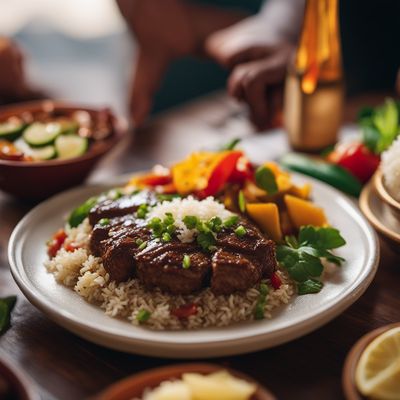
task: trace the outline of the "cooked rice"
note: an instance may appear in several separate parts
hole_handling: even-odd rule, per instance
[[[73,288],[77,293],[88,301],[99,305],[108,316],[126,319],[135,325],[139,324],[136,317],[140,310],[144,309],[150,312],[151,316],[143,325],[156,330],[163,330],[196,329],[214,326],[224,326],[241,321],[254,319],[254,309],[260,294],[258,287],[251,288],[245,292],[228,295],[216,295],[208,288],[194,295],[168,295],[157,289],[150,291],[146,289],[135,279],[131,279],[125,282],[118,283],[111,281],[103,266],[101,258],[91,255],[88,247],[91,227],[86,219],[78,228],[67,229],[67,243],[83,246],[70,253],[62,249],[50,260],[46,261],[45,265],[49,272],[53,273],[57,282]],[[271,318],[273,309],[289,302],[295,291],[293,284],[283,270],[276,271],[282,280],[281,288],[275,290],[270,287],[264,313],[265,318]],[[170,311],[188,303],[195,303],[198,310],[197,314],[186,319],[180,319],[170,314]]]
[[[234,215],[224,207],[224,205],[216,201],[213,197],[209,197],[203,200],[197,200],[190,196],[186,198],[176,198],[171,201],[164,201],[151,209],[147,217],[149,220],[155,217],[162,219],[164,219],[167,213],[171,213],[174,218],[174,224],[177,230],[177,236],[179,240],[185,243],[192,242],[196,233],[196,229],[188,229],[184,223],[183,220],[185,216],[194,216],[203,221],[207,221],[214,217],[218,217],[223,221]]]
[[[383,152],[381,166],[383,174],[384,180],[385,185],[390,195],[398,201],[400,201],[400,135],[393,143],[387,151]]]

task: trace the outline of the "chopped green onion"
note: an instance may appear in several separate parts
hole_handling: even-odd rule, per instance
[[[171,241],[171,235],[167,232],[165,232],[164,234],[163,232],[162,239],[164,242],[168,242]]]
[[[200,221],[199,220],[196,216],[188,216],[190,215],[183,217],[183,221],[185,225],[188,229],[192,229],[196,228],[196,227]]]
[[[146,248],[148,243],[147,241],[143,241],[139,246],[139,248],[138,246],[139,250],[142,250]]]
[[[256,320],[259,320],[264,318],[264,314],[266,302],[266,300],[269,290],[268,286],[264,283],[261,283],[259,289],[260,294],[256,304],[254,312],[254,316]]]
[[[171,201],[176,198],[181,198],[181,195],[177,194],[158,194],[157,196],[158,200],[162,202],[163,201]]]
[[[166,216],[163,221],[164,226],[173,225],[175,221],[173,216],[172,213],[165,213]]]
[[[240,211],[243,213],[246,211],[246,202],[244,194],[242,190],[240,190],[238,196],[238,203]]]
[[[265,296],[268,294],[269,290],[268,286],[264,283],[261,283],[259,288],[260,294],[261,294]]]
[[[139,238],[136,240],[136,243],[139,247],[144,241],[140,238]]]
[[[238,237],[243,237],[247,232],[244,226],[241,225],[237,227],[234,232]]]
[[[108,218],[103,218],[99,220],[99,223],[102,227],[103,226],[109,225],[110,221],[110,219]]]
[[[232,216],[226,219],[223,224],[225,228],[230,228],[237,224],[239,220],[239,216],[235,215],[232,215]]]
[[[136,317],[137,321],[139,321],[139,323],[145,322],[150,318],[151,314],[148,310],[142,309],[140,309]]]
[[[148,212],[148,206],[147,204],[143,204],[141,205],[140,205],[136,213],[137,218],[144,219],[146,216]]]
[[[191,264],[191,260],[189,255],[185,254],[183,258],[182,266],[185,270],[186,269],[190,268]]]

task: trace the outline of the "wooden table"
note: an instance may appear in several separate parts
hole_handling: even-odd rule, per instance
[[[18,300],[12,316],[12,328],[0,338],[0,352],[6,354],[33,379],[43,399],[80,399],[94,394],[114,382],[131,374],[154,367],[180,362],[176,360],[151,358],[121,353],[98,346],[80,338],[56,325],[27,301],[14,283],[10,273],[7,258],[7,242],[13,228],[31,206],[0,193],[0,295],[17,294]],[[302,338],[276,348],[250,354],[210,360],[245,372],[267,386],[281,399],[338,399],[343,397],[341,386],[341,373],[345,356],[352,345],[360,336],[374,328],[399,320],[400,301],[399,290],[400,276],[399,255],[393,252],[385,242],[381,241],[381,260],[376,277],[366,293],[352,306],[337,318],[320,329]],[[125,143],[112,157],[107,159],[92,176],[92,180],[97,181],[116,174],[148,168],[155,162],[167,163],[184,155],[189,151],[201,147],[210,147],[233,136],[253,137],[253,131],[238,107],[221,95],[215,95],[170,112],[155,120],[130,143]],[[347,105],[347,117],[352,119],[360,104],[380,102],[383,97],[374,95],[370,97],[363,96]],[[253,157],[262,157],[264,149],[255,147]]]

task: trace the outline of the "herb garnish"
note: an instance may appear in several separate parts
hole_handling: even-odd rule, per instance
[[[183,258],[182,265],[183,268],[186,269],[190,268],[191,264],[191,260],[189,255],[185,254]]]
[[[136,316],[137,321],[140,323],[145,322],[150,318],[151,314],[148,310],[144,309],[140,309],[137,315]]]
[[[246,202],[244,194],[242,190],[240,190],[238,196],[238,202],[239,208],[242,213],[245,213],[246,209]]]
[[[318,279],[321,275],[323,271],[323,266],[320,259],[325,257],[327,261],[334,263],[340,266],[344,259],[333,254],[330,250],[338,248],[342,246],[346,243],[338,230],[330,227],[302,226],[300,230],[298,237],[289,236],[285,238],[286,244],[277,246],[277,259],[287,270],[290,276],[298,285],[298,294],[318,293],[322,289],[323,285]]]
[[[10,326],[11,312],[16,302],[16,296],[8,296],[10,297],[2,298],[0,300],[0,335],[1,335],[6,332],[6,331]]]
[[[239,138],[235,138],[233,139],[227,143],[225,145],[221,146],[221,151],[226,151],[233,150],[237,145],[237,144],[241,142],[241,139]]]
[[[237,227],[234,232],[238,237],[242,237],[246,235],[247,232],[244,226],[242,225],[241,225]]]
[[[91,197],[82,204],[75,209],[73,210],[68,219],[68,223],[72,228],[76,227],[82,223],[83,221],[88,215],[91,209],[97,202],[98,201],[98,197]]]
[[[102,227],[103,226],[109,225],[110,221],[110,219],[108,218],[103,218],[99,220],[99,223]]]
[[[144,219],[145,219],[146,216],[149,210],[149,206],[148,205],[144,203],[139,206],[136,213],[137,218]]]
[[[255,175],[255,177],[256,183],[258,187],[264,190],[269,194],[274,194],[278,192],[278,186],[273,171],[269,168],[265,166],[261,166],[256,170]]]
[[[254,312],[254,316],[256,320],[259,320],[264,318],[264,313],[266,302],[266,298],[268,294],[269,290],[267,285],[265,283],[261,283],[260,286],[259,290],[260,294],[256,304]]]

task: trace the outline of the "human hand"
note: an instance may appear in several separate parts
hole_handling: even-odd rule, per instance
[[[130,113],[136,126],[141,125],[150,111],[154,95],[160,84],[166,69],[172,60],[190,54],[203,54],[203,46],[205,38],[214,31],[229,26],[245,16],[236,12],[222,10],[215,7],[192,4],[181,0],[117,0],[119,7],[135,37],[138,45],[130,92]]]

